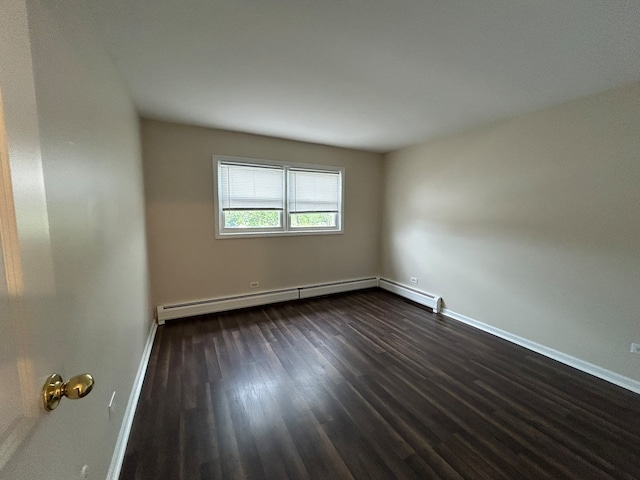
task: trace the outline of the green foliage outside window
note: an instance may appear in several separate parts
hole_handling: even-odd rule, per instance
[[[336,213],[303,213],[301,214],[291,214],[291,226],[295,228],[304,227],[336,227]]]
[[[228,210],[224,212],[225,228],[280,228],[280,211],[274,210],[236,210],[230,211]],[[295,228],[314,227],[336,227],[336,213],[301,213],[290,215],[291,223],[291,227]]]
[[[233,211],[224,211],[225,228],[276,228],[280,227],[280,212],[276,210],[237,210]]]

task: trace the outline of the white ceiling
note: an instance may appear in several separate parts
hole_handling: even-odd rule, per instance
[[[88,0],[117,66],[142,116],[200,125],[374,151],[387,151],[450,131],[528,111],[640,80],[640,0],[135,0]]]

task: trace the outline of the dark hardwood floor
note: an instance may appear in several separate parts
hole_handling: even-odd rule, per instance
[[[505,479],[640,479],[640,396],[418,306],[378,289],[172,322],[158,329],[120,479],[345,479],[428,478]]]

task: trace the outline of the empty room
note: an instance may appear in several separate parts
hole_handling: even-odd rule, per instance
[[[640,479],[640,2],[587,0],[255,1],[0,0],[0,380],[0,479],[263,479]]]

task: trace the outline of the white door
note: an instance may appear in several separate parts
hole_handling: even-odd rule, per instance
[[[46,412],[42,403],[41,388],[47,376],[63,366],[62,354],[70,347],[61,331],[52,264],[42,167],[37,148],[27,157],[21,157],[21,163],[12,162],[9,152],[1,88],[0,91],[0,333],[0,427],[0,478],[58,478],[57,475],[67,475],[64,465],[56,465],[56,450],[69,442],[73,421],[73,409],[63,408],[58,411]],[[46,465],[37,465],[36,458],[47,459]],[[16,178],[29,181],[11,181]],[[78,477],[74,474],[65,478]]]
[[[79,479],[82,463],[69,464],[74,457],[76,432],[83,427],[76,419],[86,400],[63,400],[56,410],[47,413],[41,404],[41,387],[51,373],[62,373],[64,378],[81,372],[67,372],[65,366],[77,348],[71,333],[65,329],[67,317],[61,309],[64,301],[56,286],[40,140],[38,114],[26,5],[24,1],[0,0],[0,314],[0,477],[4,480],[45,479]]]

